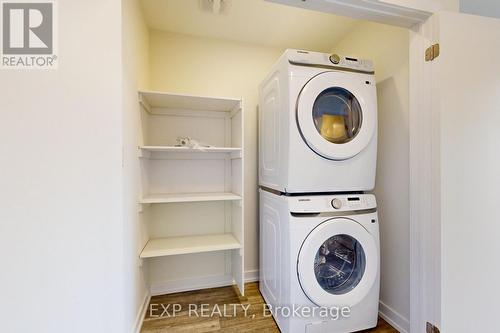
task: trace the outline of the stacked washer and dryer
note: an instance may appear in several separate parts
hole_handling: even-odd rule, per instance
[[[298,50],[287,50],[280,58],[260,87],[259,119],[260,251],[260,289],[282,333],[347,333],[375,327],[377,323],[380,277],[379,228],[375,196],[366,192],[373,190],[375,182],[377,145],[377,103],[373,65],[371,61]]]

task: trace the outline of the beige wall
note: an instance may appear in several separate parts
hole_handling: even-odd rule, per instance
[[[138,112],[137,95],[138,90],[147,89],[149,84],[149,31],[144,21],[138,0],[122,0],[122,58],[123,78],[122,82],[123,118],[123,223],[124,283],[124,306],[125,324],[128,332],[132,331],[132,327],[136,326],[141,318],[137,317],[148,293],[145,280],[147,276],[143,273],[139,263],[138,254],[147,240],[145,225],[140,219],[137,209],[137,196],[139,192],[140,176],[140,165],[137,157],[138,127],[140,120],[140,113]]]
[[[258,86],[273,64],[284,50],[280,49],[207,38],[195,37],[152,30],[150,36],[150,81],[152,90],[213,96],[236,97],[243,97],[244,105],[245,139],[244,137],[245,162],[245,269],[249,271],[258,269],[258,215],[257,174],[258,170],[257,145],[258,140],[257,121]]]
[[[399,326],[407,331],[410,312],[410,259],[409,190],[409,30],[373,23],[362,23],[344,38],[333,50],[339,54],[356,56],[372,59],[375,64],[378,98],[379,132],[378,156],[376,186],[375,190],[379,207],[380,220],[381,250],[381,310],[391,317]]]

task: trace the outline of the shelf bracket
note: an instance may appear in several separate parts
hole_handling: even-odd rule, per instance
[[[147,151],[146,151],[139,146],[138,147],[138,158],[141,159],[147,159],[151,158],[151,152]]]
[[[139,201],[138,206],[138,213],[142,213],[144,211],[145,207],[148,207],[152,204],[148,203],[140,203]]]
[[[150,115],[152,112],[152,110],[150,106],[144,98],[144,97],[140,92],[139,95],[139,103]]]
[[[242,152],[240,151],[237,151],[229,153],[231,154],[230,157],[232,159],[237,159],[242,158]]]

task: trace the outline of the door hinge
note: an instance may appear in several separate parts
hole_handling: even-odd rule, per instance
[[[425,54],[425,61],[432,61],[438,57],[439,57],[440,53],[440,44],[438,43],[435,44],[426,49]]]
[[[428,322],[426,324],[426,333],[440,333],[439,329],[435,326],[432,324]]]

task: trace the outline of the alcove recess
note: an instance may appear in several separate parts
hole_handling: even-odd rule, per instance
[[[149,238],[139,257],[146,261],[145,269],[153,295],[218,286],[237,284],[243,295],[244,288],[243,159],[243,112],[241,99],[193,96],[159,92],[139,92],[139,101],[141,116],[141,141],[138,146],[141,169],[141,188],[139,196],[139,205],[143,220],[147,225]],[[178,137],[190,137],[202,145],[193,148],[176,146]]]

